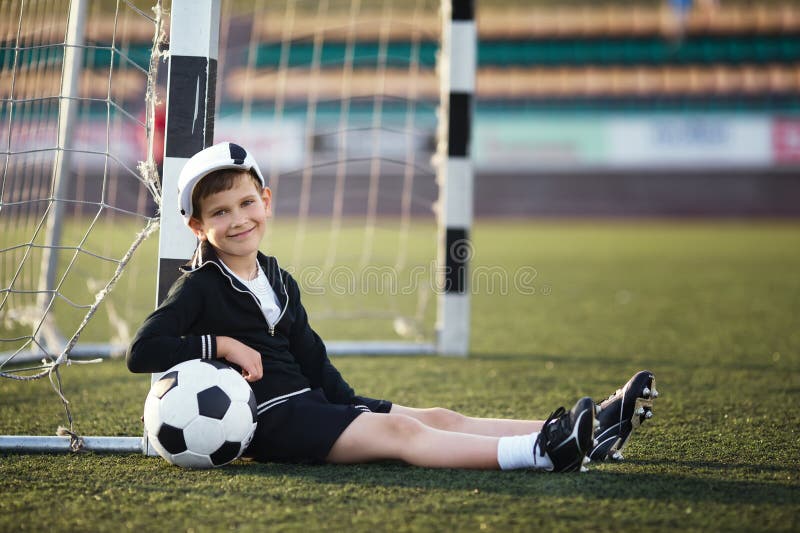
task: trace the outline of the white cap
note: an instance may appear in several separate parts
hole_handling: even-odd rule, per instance
[[[192,214],[192,196],[194,188],[201,179],[213,171],[224,169],[239,169],[245,171],[253,170],[259,179],[262,187],[266,186],[264,178],[253,156],[242,147],[234,143],[222,142],[202,150],[190,158],[181,171],[178,180],[178,195],[180,211],[187,226]]]

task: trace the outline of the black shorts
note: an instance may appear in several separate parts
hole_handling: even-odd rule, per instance
[[[262,413],[258,418],[258,422],[254,438],[244,455],[259,461],[304,462],[323,462],[338,438],[354,419],[364,412],[388,413],[393,405],[389,401],[358,397],[355,404],[333,404],[328,401],[321,389],[315,389],[292,397]]]

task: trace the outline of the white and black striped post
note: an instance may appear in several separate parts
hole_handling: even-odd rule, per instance
[[[213,143],[217,63],[219,46],[220,0],[173,0],[171,12],[167,100],[162,179],[162,195],[157,292],[157,304],[161,303],[179,274],[178,268],[190,258],[196,246],[196,239],[186,227],[180,215],[177,188],[178,177],[188,158]]]
[[[439,241],[440,289],[437,322],[438,352],[443,355],[467,356],[469,349],[470,319],[470,296],[468,265],[473,250],[470,239],[473,211],[473,170],[470,151],[477,54],[477,33],[474,18],[474,0],[445,0],[443,18],[441,80],[441,107],[443,112],[440,118],[446,128],[445,140],[448,154],[439,153],[439,169],[438,174],[440,206],[438,211],[440,234]]]
[[[173,0],[171,14],[164,153],[162,176],[162,198],[160,227],[156,306],[164,300],[171,286],[179,276],[179,267],[191,258],[197,243],[196,239],[186,227],[179,212],[177,184],[180,172],[188,159],[197,152],[213,144],[217,64],[219,46],[220,0]],[[142,448],[145,455],[155,455],[145,431]],[[151,382],[157,381],[159,374],[152,374]]]

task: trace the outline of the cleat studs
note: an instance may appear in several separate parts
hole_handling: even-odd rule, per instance
[[[652,418],[653,414],[653,412],[651,411],[647,411],[645,414],[645,418],[648,419]]]
[[[634,414],[637,415],[641,416],[642,415],[646,412],[645,411],[643,407],[640,407],[635,410]]]
[[[651,393],[651,390],[647,387],[645,387],[642,392],[642,396],[645,398],[649,398]]]
[[[590,463],[591,461],[590,457],[588,455],[586,456],[585,456],[582,462],[583,465]]]
[[[593,448],[597,447],[599,443],[598,439],[593,439]]]
[[[600,426],[600,422],[598,419],[594,419],[593,424],[594,429],[598,429]]]
[[[659,395],[658,391],[654,389],[652,392],[652,397],[654,398],[658,398],[659,396]]]
[[[599,415],[601,413],[602,409],[601,405],[599,404],[595,404],[595,415]]]
[[[589,469],[585,466],[581,466],[580,468],[580,472],[583,473],[585,473],[589,471]]]
[[[611,458],[616,461],[621,461],[624,459],[623,455],[620,451],[616,451],[612,454]]]

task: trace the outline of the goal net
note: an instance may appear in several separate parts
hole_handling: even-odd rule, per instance
[[[341,0],[256,2],[252,11],[238,13],[234,6],[223,5],[218,96],[220,100],[214,140],[238,140],[257,154],[274,194],[275,219],[265,245],[299,281],[312,322],[333,351],[376,351],[406,345],[411,351],[432,351],[435,333],[436,221],[433,208],[438,196],[434,161],[440,88],[436,65],[441,29],[439,0],[419,0],[414,2]],[[393,341],[398,343],[366,344],[362,341]]]
[[[172,0],[163,7],[171,29],[163,25],[160,0],[7,0],[0,5],[0,233],[0,376],[21,381],[49,378],[66,411],[71,447],[79,446],[58,368],[124,351],[136,329],[176,276],[175,261],[188,259],[195,244],[173,205],[181,158],[170,157],[170,150],[196,133],[182,127],[200,119],[201,147],[227,140],[242,144],[255,154],[273,192],[274,213],[263,248],[299,281],[313,323],[333,353],[467,353],[469,310],[465,276],[468,259],[472,185],[468,154],[475,37],[471,2],[375,0],[269,1]],[[203,76],[179,82],[178,57],[207,36]],[[157,107],[157,70],[161,57],[169,57],[169,81],[162,107]],[[216,12],[214,25],[198,28],[185,21],[201,13]],[[140,437],[108,444],[114,449],[142,449]],[[175,120],[177,107],[189,111],[188,121]],[[461,63],[453,59],[452,50],[468,51]],[[160,242],[145,239],[160,227]],[[156,165],[164,153],[163,172]]]
[[[0,239],[0,376],[22,381],[49,377],[63,402],[71,426],[70,406],[62,394],[59,368],[88,356],[108,355],[123,350],[152,297],[143,299],[138,294],[153,294],[151,250],[150,265],[134,259],[134,252],[157,226],[158,181],[153,158],[152,123],[158,48],[152,53],[160,32],[160,6],[153,1],[8,0],[0,3]]]

